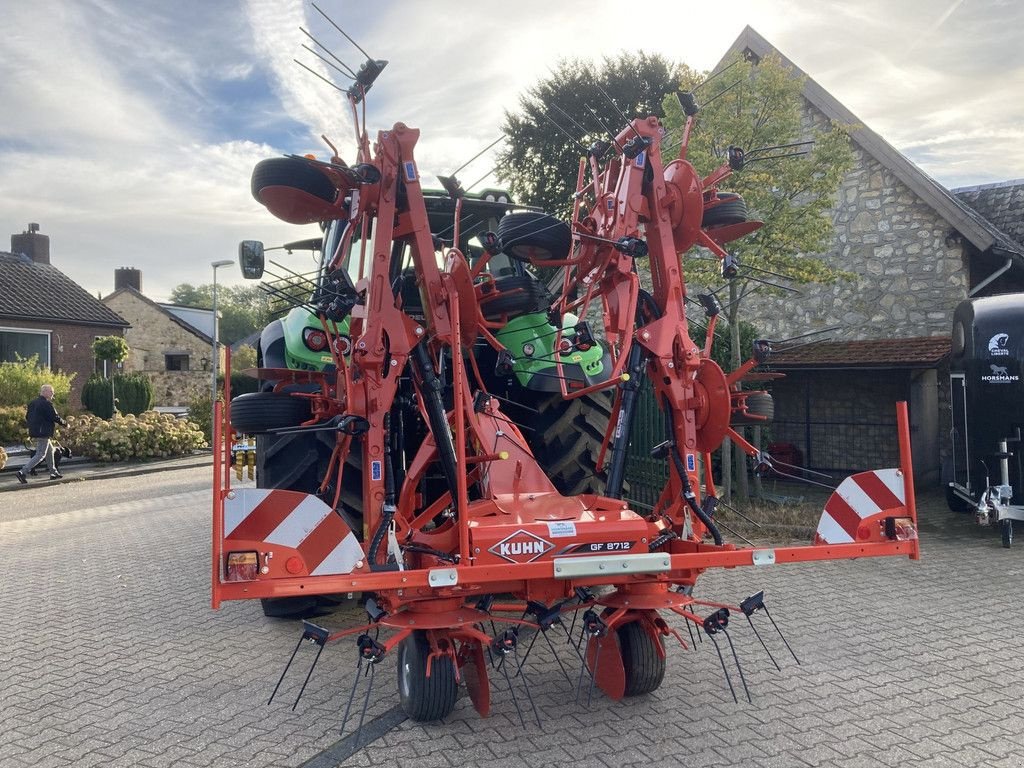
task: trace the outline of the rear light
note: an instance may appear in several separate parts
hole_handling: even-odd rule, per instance
[[[247,581],[255,580],[258,573],[258,553],[253,551],[245,552],[229,552],[227,556],[226,569],[226,581],[230,582]]]
[[[349,354],[352,348],[352,345],[350,337],[345,335],[339,335],[334,342],[335,349],[338,355],[345,356]]]
[[[891,517],[885,518],[884,525],[886,535],[890,540],[901,541],[912,541],[918,538],[916,527],[913,520],[908,517]]]
[[[564,338],[559,341],[558,348],[558,352],[563,355],[569,354],[573,349],[573,343],[569,340]]]
[[[327,335],[323,330],[312,328],[304,329],[303,338],[305,345],[311,350],[317,352],[323,351],[327,348],[328,342]]]

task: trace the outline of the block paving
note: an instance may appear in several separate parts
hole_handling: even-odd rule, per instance
[[[566,680],[545,641],[538,642],[525,668],[542,727],[538,727],[520,678],[514,700],[500,675],[493,675],[492,716],[480,720],[464,696],[446,723],[424,725],[406,721],[344,759],[344,766],[394,765],[403,768],[491,765],[514,759],[526,767],[565,763],[612,767],[648,765],[875,768],[882,766],[1024,766],[1024,671],[1018,642],[1024,633],[1019,587],[1024,570],[1024,545],[1004,551],[995,531],[976,529],[969,517],[948,513],[940,499],[928,497],[921,501],[923,560],[873,559],[708,572],[698,586],[700,596],[734,602],[764,587],[769,606],[802,661],[797,666],[765,622],[759,626],[783,669],[777,672],[741,617],[732,633],[754,701],[747,704],[734,671],[740,704],[731,698],[713,647],[706,641],[687,651],[671,645],[664,686],[651,695],[613,704],[595,690],[591,701],[575,702],[579,662],[563,637],[551,636],[573,680]],[[290,708],[314,650],[303,648],[278,700],[268,708],[266,699],[298,638],[297,624],[265,619],[257,602],[229,603],[218,612],[209,609],[209,493],[193,492],[0,523],[0,674],[5,683],[0,710],[0,765],[11,768],[65,766],[333,766],[329,751],[337,742],[356,658],[354,641],[328,647],[297,710]],[[387,658],[376,671],[367,722],[396,705],[395,661]],[[343,611],[320,621],[340,627],[354,615]],[[366,681],[361,679],[353,707],[359,717]]]

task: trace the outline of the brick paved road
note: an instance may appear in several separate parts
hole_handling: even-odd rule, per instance
[[[1020,596],[1024,547],[1003,551],[994,532],[980,531],[933,500],[925,505],[924,559],[809,564],[713,573],[701,582],[703,596],[733,600],[766,587],[770,604],[804,663],[775,671],[749,632],[734,633],[755,701],[733,704],[710,645],[671,653],[665,684],[652,696],[613,705],[596,694],[589,709],[572,703],[573,693],[548,651],[530,659],[529,670],[544,728],[520,726],[509,694],[496,690],[492,718],[480,721],[465,698],[445,725],[400,724],[344,765],[449,766],[494,765],[514,758],[529,767],[562,763],[614,766],[661,764],[771,766],[1024,766],[1024,671],[1019,646],[1024,630]],[[296,713],[288,709],[302,675],[296,672],[282,702],[266,707],[266,697],[297,637],[295,627],[263,618],[256,604],[230,604],[217,614],[208,608],[208,494],[202,490],[145,500],[146,478],[139,478],[132,502],[21,519],[9,504],[28,504],[31,494],[3,494],[0,530],[0,673],[4,686],[0,708],[0,766],[299,766],[336,742],[354,651],[346,645],[329,648]],[[388,710],[395,702],[393,660],[378,669],[379,691],[367,718]]]

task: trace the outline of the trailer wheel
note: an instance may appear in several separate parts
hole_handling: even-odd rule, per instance
[[[406,714],[415,721],[426,722],[440,720],[450,714],[455,706],[458,690],[451,656],[435,657],[430,664],[430,675],[427,677],[427,662],[430,651],[430,645],[424,631],[417,630],[400,644],[398,656],[398,684],[400,703]]]
[[[601,391],[566,401],[557,393],[530,405],[538,411],[523,422],[529,428],[523,432],[535,456],[557,489],[564,495],[575,495],[583,493],[603,493],[606,481],[597,472],[597,464],[603,440],[611,418],[612,398],[606,393]]]
[[[308,402],[304,399],[286,394],[274,392],[256,392],[238,396],[231,401],[231,423],[236,430],[244,434],[254,434],[265,433],[270,430],[296,426],[310,418],[310,408]]]
[[[529,261],[531,256],[540,260],[562,260],[568,258],[572,237],[568,224],[548,214],[537,212],[521,212],[508,214],[500,219],[497,232],[502,250],[511,257],[523,261]]]
[[[1013,521],[1010,519],[1003,519],[1001,522],[1001,532],[1002,546],[1005,548],[1011,548],[1013,540]]]
[[[625,696],[635,696],[650,693],[659,688],[663,681],[666,667],[664,646],[660,636],[656,639],[644,626],[641,621],[633,621],[620,626],[617,631],[626,679]]]
[[[952,487],[947,485],[945,491],[946,500],[948,508],[953,512],[962,513],[972,512],[975,507],[957,494]]]

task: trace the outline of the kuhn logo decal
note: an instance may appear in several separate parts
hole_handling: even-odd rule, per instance
[[[1007,349],[1009,337],[1007,333],[998,333],[991,338],[988,344],[988,350],[992,356],[1009,356],[1011,352]]]
[[[527,563],[537,559],[554,548],[553,544],[527,531],[521,529],[490,547],[488,551],[512,563]]]

